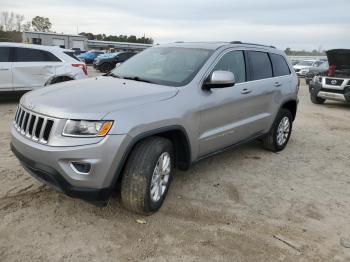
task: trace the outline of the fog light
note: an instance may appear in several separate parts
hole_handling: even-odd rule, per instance
[[[91,165],[90,163],[80,162],[71,162],[71,164],[70,164],[72,169],[77,173],[87,175],[90,173],[91,169]]]

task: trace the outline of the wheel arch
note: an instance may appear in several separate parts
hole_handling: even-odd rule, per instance
[[[295,120],[297,109],[297,104],[298,104],[296,100],[289,100],[285,102],[284,102],[281,107],[282,108],[286,109],[290,111],[293,117],[293,121]]]
[[[73,76],[69,75],[56,75],[52,77],[45,83],[45,86],[56,83],[67,81],[75,80]],[[59,81],[57,82],[55,81],[60,79],[66,79],[68,80]]]
[[[163,137],[169,139],[172,143],[174,147],[175,161],[176,167],[182,170],[187,170],[190,166],[192,162],[191,157],[191,145],[185,128],[179,125],[173,125],[152,130],[144,132],[132,138],[124,153],[115,175],[115,178],[112,184],[113,188],[117,182],[121,180],[123,171],[126,164],[131,153],[137,144],[145,139],[155,136]]]

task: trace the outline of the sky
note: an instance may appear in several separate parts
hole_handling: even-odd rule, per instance
[[[342,48],[350,48],[350,0],[245,0],[169,0],[59,0],[52,1],[44,0],[0,0],[0,12],[5,11],[23,14],[28,22],[36,15],[50,18],[53,25],[53,30],[57,32],[74,34],[81,32],[103,33],[115,35],[119,34],[152,37],[156,43],[165,43],[177,41],[240,41],[274,45],[281,49],[289,47],[295,50],[303,50]]]

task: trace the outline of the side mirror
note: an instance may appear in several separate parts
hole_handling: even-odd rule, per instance
[[[234,86],[235,82],[235,78],[233,73],[229,71],[214,71],[207,80],[208,81],[205,81],[203,85],[203,89],[208,90],[212,89],[213,88],[223,88],[230,87]]]
[[[120,62],[116,64],[115,68],[118,68],[122,63],[121,64]]]

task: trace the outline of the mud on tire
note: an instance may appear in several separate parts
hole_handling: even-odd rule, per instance
[[[172,174],[174,163],[173,145],[169,140],[164,138],[154,136],[141,141],[135,146],[129,157],[124,170],[121,186],[121,197],[123,205],[127,209],[141,214],[148,215],[158,210],[162,205],[172,180]],[[160,157],[165,153],[170,156],[170,170],[167,184],[165,190],[158,201],[154,201],[151,196],[151,187],[153,174]]]

